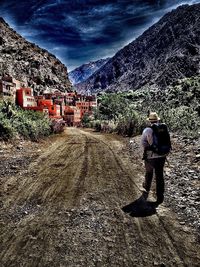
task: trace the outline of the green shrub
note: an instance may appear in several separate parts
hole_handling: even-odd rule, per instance
[[[92,128],[93,128],[98,132],[102,131],[101,130],[101,122],[97,120],[96,122],[95,120],[92,126]]]
[[[162,112],[164,113],[165,119],[171,130],[174,131],[181,133],[187,136],[188,137],[197,137],[199,136],[200,128],[200,122],[199,118],[198,113],[191,108],[189,107],[184,106],[180,106],[180,107],[169,109],[165,111],[160,111],[161,116],[162,116]]]
[[[64,131],[65,123],[63,119],[58,119],[60,120],[55,119],[53,121],[52,119],[51,125],[51,129],[53,133],[58,134],[63,132]]]
[[[118,134],[124,135],[130,137],[134,135],[134,136],[141,133],[143,128],[145,124],[144,118],[137,112],[130,107],[128,108],[130,109],[126,109],[125,113],[120,115],[119,120],[116,129]]]
[[[7,140],[16,136],[17,135],[23,136],[25,138],[30,139],[34,141],[37,141],[38,139],[48,135],[51,133],[51,121],[44,114],[40,112],[36,112],[29,110],[24,110],[20,108],[18,108],[14,105],[9,103],[4,102],[0,102],[0,138]]]
[[[0,139],[7,141],[8,140],[14,137],[16,133],[14,128],[12,126],[9,120],[3,116],[2,117],[2,113],[0,113]]]
[[[120,134],[129,136],[141,133],[146,124],[146,118],[149,111],[154,111],[158,113],[162,121],[167,123],[170,129],[170,130],[178,132],[188,137],[198,137],[200,130],[200,77],[193,77],[187,78],[178,81],[164,90],[160,90],[157,88],[146,87],[138,90],[120,93],[103,94],[99,96],[98,101],[100,103],[99,108],[96,113],[96,119],[102,121],[107,121],[114,120],[116,124],[116,131]],[[104,129],[106,127],[104,122]]]

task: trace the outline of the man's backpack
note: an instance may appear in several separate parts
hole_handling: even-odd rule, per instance
[[[153,124],[151,127],[153,131],[153,143],[150,148],[150,150],[151,150],[159,155],[165,155],[169,153],[171,149],[171,144],[169,132],[167,126],[163,123],[161,124]]]

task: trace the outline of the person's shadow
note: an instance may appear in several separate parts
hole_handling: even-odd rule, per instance
[[[143,217],[150,216],[156,213],[156,206],[157,208],[156,202],[146,201],[144,194],[142,194],[138,199],[131,203],[123,207],[122,209],[125,213],[129,213],[130,216],[135,217]]]

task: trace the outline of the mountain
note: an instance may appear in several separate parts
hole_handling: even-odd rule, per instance
[[[181,78],[190,77],[194,75],[199,75],[200,71],[200,4],[190,5],[185,5],[181,6],[165,15],[155,24],[145,31],[142,35],[122,49],[101,68],[85,81],[76,85],[77,91],[82,91],[89,90],[94,92],[107,91],[121,91],[134,90],[146,85],[153,85],[160,88],[164,88],[168,85]]]
[[[27,83],[27,85],[33,87],[35,91],[42,92],[47,89],[48,90],[49,88],[64,91],[71,89],[71,84],[68,78],[67,68],[53,55],[46,50],[42,49],[36,45],[27,41],[21,36],[12,29],[9,26],[1,17],[0,20],[0,76],[7,74],[19,80],[21,80]]]
[[[107,59],[99,59],[101,60],[91,62],[84,64],[70,72],[69,73],[69,78],[73,85],[74,84],[80,83],[86,80],[94,73],[98,70],[104,65],[107,63],[110,58],[105,58]]]

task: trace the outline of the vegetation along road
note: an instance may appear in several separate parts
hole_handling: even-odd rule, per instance
[[[89,130],[83,130],[69,127],[65,132],[47,147],[43,151],[39,157],[32,161],[26,174],[22,172],[5,179],[5,183],[10,185],[10,193],[2,193],[1,218],[0,231],[1,235],[0,254],[1,267],[16,267],[20,266],[33,267],[39,266],[43,267],[90,266],[149,266],[200,266],[200,247],[189,227],[180,224],[172,211],[163,204],[156,209],[152,205],[144,202],[141,196],[140,186],[142,181],[144,171],[139,153],[138,139],[135,139],[134,155],[131,160],[124,145],[123,138],[116,135],[95,133]]]

